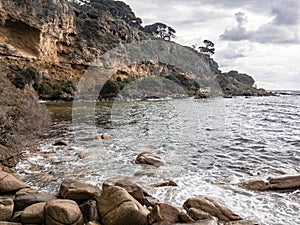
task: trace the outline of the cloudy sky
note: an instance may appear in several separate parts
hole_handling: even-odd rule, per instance
[[[124,0],[143,21],[143,25],[147,25],[156,22],[162,22],[170,26],[176,30],[177,37],[173,41],[190,46],[197,43],[201,47],[203,39],[209,39],[215,43],[216,53],[213,57],[218,63],[222,71],[237,70],[252,75],[255,79],[258,86],[271,90],[279,89],[294,90],[300,90],[300,0],[183,0]]]

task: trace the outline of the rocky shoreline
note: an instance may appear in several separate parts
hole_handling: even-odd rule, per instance
[[[206,225],[258,225],[259,223],[245,219],[230,209],[222,200],[208,196],[192,196],[183,203],[182,210],[168,203],[164,203],[153,197],[156,189],[167,186],[178,186],[174,181],[152,184],[147,184],[135,177],[125,177],[121,176],[108,179],[104,181],[101,187],[89,184],[82,181],[71,179],[64,179],[60,185],[58,193],[54,194],[41,193],[19,179],[12,169],[2,166],[0,169],[0,225],[36,224],[57,225],[65,224],[84,225],[82,224],[93,225],[99,224],[106,225],[168,225],[183,224]],[[245,181],[238,184],[238,187],[253,191],[290,191],[300,189],[300,175],[294,175],[275,178],[269,178],[267,182],[263,180]],[[157,167],[163,166],[165,162],[160,156],[147,152],[142,152],[136,157],[135,164],[151,165]],[[110,136],[105,133],[101,139],[106,139]]]

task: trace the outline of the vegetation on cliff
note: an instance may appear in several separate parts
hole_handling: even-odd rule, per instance
[[[24,84],[21,90],[13,86],[6,76],[7,72],[5,69],[1,68],[0,73],[0,138],[0,164],[8,166],[13,166],[16,164],[21,152],[27,147],[34,147],[34,140],[43,133],[45,129],[50,123],[50,117],[44,105],[39,104],[38,97],[33,89],[28,84]]]

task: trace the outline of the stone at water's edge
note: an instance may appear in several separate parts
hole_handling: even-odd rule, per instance
[[[8,221],[12,218],[13,214],[14,207],[13,196],[0,196],[0,221]]]
[[[198,220],[210,219],[213,217],[208,213],[203,211],[203,210],[196,208],[192,208],[194,207],[190,208],[189,208],[187,212],[188,212],[188,215],[192,216],[190,217],[197,221]]]
[[[263,191],[267,191],[269,188],[269,184],[262,180],[253,180],[251,181],[247,181],[239,183],[238,186],[242,188],[250,190]]]
[[[14,200],[15,207],[15,211],[19,211],[23,210],[27,207],[34,204],[42,202],[47,202],[51,200],[56,199],[56,196],[49,194],[29,194],[25,195],[17,196]]]
[[[231,221],[224,224],[227,225],[258,225],[260,224],[252,221],[246,220],[240,220],[238,221]]]
[[[225,205],[225,203],[220,200],[216,198],[210,197],[204,196],[206,197],[199,197],[189,198],[183,205],[184,209],[188,211],[190,208],[194,208],[199,209],[217,218],[222,221],[229,221],[242,220],[242,219],[239,215],[235,213]]]
[[[132,177],[128,177],[118,176],[120,177],[110,178],[103,182],[102,189],[104,190],[109,187],[114,186],[118,186],[123,188],[140,203],[143,205],[146,203],[145,196],[150,196],[155,193],[155,190],[151,187],[146,184],[142,181],[136,178]]]
[[[21,223],[9,222],[4,221],[0,221],[0,225],[23,225]]]
[[[153,225],[168,224],[172,224],[182,222],[181,220],[180,222],[181,211],[177,208],[168,204],[163,203],[159,203],[151,210],[149,216],[148,215],[148,220],[149,224]]]
[[[273,190],[280,189],[278,190],[287,189],[300,189],[300,175],[296,175],[292,176],[287,176],[272,178],[268,178],[269,183],[270,187],[270,189],[275,189]]]
[[[44,223],[44,207],[46,203],[44,202],[40,202],[42,203],[37,203],[30,206],[29,206],[22,211],[21,216],[21,220],[23,224],[40,224]]]
[[[294,175],[292,176],[284,176],[280,177],[270,178],[269,177],[267,181],[259,180],[255,180],[245,181],[238,183],[238,186],[245,189],[259,191],[266,191],[270,190],[270,191],[274,190],[287,191],[298,189],[300,189],[300,175]]]
[[[98,193],[100,193],[100,189],[97,187],[93,185],[85,183],[81,181],[70,179],[65,179],[61,184],[59,192],[60,196],[61,196],[66,199],[79,200],[87,200],[92,198]]]
[[[101,195],[97,197],[97,206],[101,216],[103,225],[148,225],[147,217],[150,212],[145,208],[137,201],[123,188],[114,186],[104,189]]]
[[[135,161],[135,163],[140,164],[144,164],[151,165],[157,167],[163,166],[165,163],[163,159],[159,156],[148,152],[141,152],[137,157]]]
[[[84,224],[84,220],[81,212],[78,206],[74,201],[70,200],[60,199],[55,199],[57,200],[52,200],[46,203],[45,208],[44,206],[45,214],[45,225],[63,225],[67,224],[78,225],[82,225]]]
[[[0,171],[0,194],[5,193],[17,191],[24,188],[29,188],[29,185],[21,181],[12,175],[7,173],[3,171]]]

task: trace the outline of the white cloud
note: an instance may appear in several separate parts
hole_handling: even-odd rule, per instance
[[[170,0],[166,2],[159,0],[123,0],[130,5],[138,17],[142,18],[145,25],[159,21],[168,24],[176,30],[177,37],[175,41],[185,45],[190,45],[195,44],[202,45],[203,39],[208,39],[213,41],[216,46],[216,54],[214,57],[223,71],[236,70],[253,75],[259,86],[269,89],[300,89],[300,50],[300,8],[298,0],[251,0],[247,1],[243,0],[226,0],[222,1],[216,0],[188,0],[184,1],[174,0]],[[219,39],[220,35],[223,35],[223,39]]]

